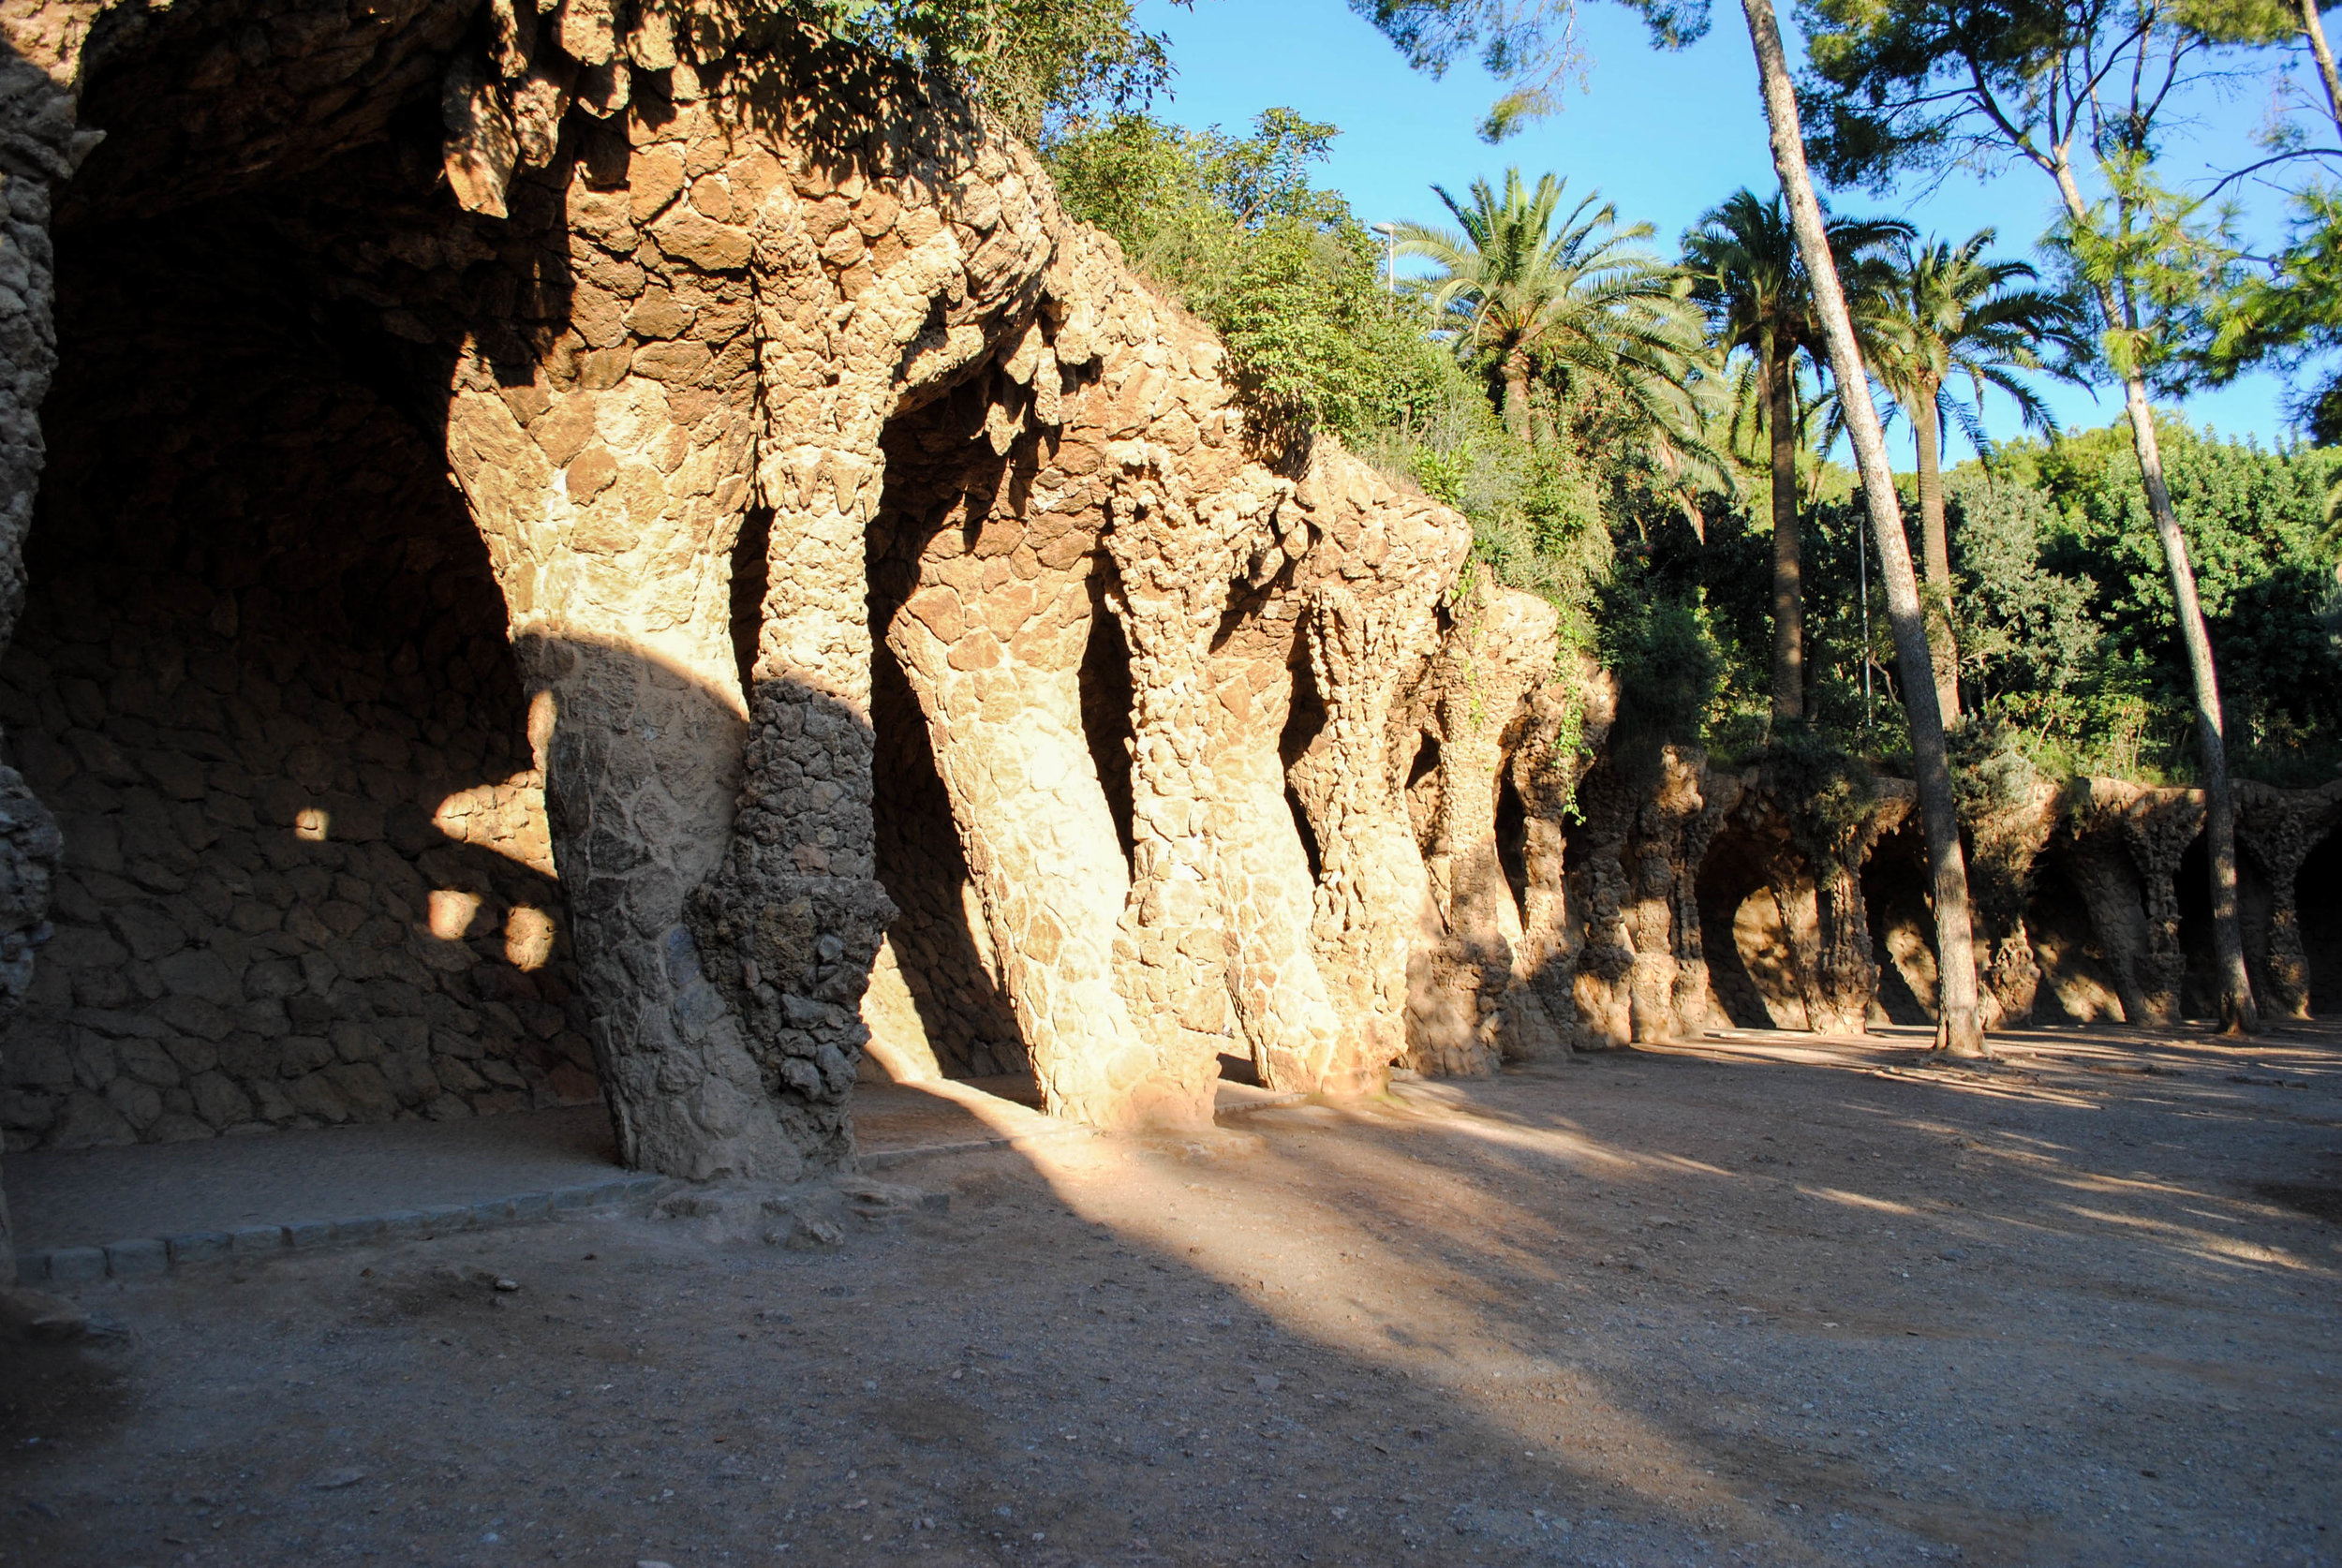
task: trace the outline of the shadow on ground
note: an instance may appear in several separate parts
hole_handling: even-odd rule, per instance
[[[1402,1086],[1386,1103],[1267,1110],[1194,1139],[1060,1138],[888,1171],[954,1196],[948,1214],[880,1212],[830,1250],[720,1239],[710,1219],[548,1224],[94,1291],[89,1304],[126,1325],[116,1342],[25,1356],[0,1383],[0,1562],[170,1562],[1004,1563],[2307,1563],[2334,1557],[2337,1232],[2318,1208],[2342,1176],[2341,1031],[2319,1028],[2248,1043],[2058,1029],[2012,1038],[1990,1072],[1931,1066],[1915,1033],[1851,1042],[1738,1034],[1476,1081]]]

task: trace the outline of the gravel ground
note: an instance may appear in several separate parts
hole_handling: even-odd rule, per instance
[[[89,1288],[80,1299],[119,1330],[80,1347],[0,1352],[0,1564],[423,1563],[765,1564],[2329,1563],[2342,1556],[2336,1220],[2342,1220],[2342,1030],[2318,1028],[2245,1043],[2060,1030],[2019,1036],[1991,1073],[1934,1067],[1907,1036],[1860,1043],[1745,1034],[1469,1081],[1402,1086],[1386,1103],[1269,1111],[1193,1139],[1080,1139],[888,1171],[931,1195],[847,1207],[837,1245],[770,1246],[758,1192],[714,1192],[676,1216],[560,1222]]]

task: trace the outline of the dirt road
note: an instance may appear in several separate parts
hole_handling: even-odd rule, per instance
[[[122,1332],[82,1347],[0,1354],[0,1563],[155,1568],[166,1563],[718,1564],[1754,1563],[2307,1564],[2342,1560],[2342,1030],[2269,1035],[2244,1047],[2049,1030],[2008,1043],[2009,1067],[1983,1075],[1931,1068],[1910,1040],[1860,1045],[1775,1034],[1611,1055],[1475,1082],[1407,1085],[1386,1104],[1270,1111],[1198,1139],[1080,1139],[887,1172],[950,1201],[847,1217],[837,1246],[769,1246],[757,1194],[717,1194],[721,1214],[555,1223],[89,1289],[82,1299]]]

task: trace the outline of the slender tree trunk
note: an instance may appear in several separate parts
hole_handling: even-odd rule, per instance
[[[2126,399],[2142,479],[2166,558],[2197,703],[2197,731],[2205,777],[2207,845],[2210,863],[2216,956],[2221,985],[2220,1008],[2223,1026],[2231,1032],[2257,1032],[2259,1020],[2241,940],[2233,797],[2225,755],[2224,724],[2213,651],[2198,597],[2185,539],[2169,497],[2151,407],[2142,381],[2134,375],[2126,380]]]
[[[1776,348],[1760,365],[1768,405],[1773,547],[1771,608],[1773,624],[1772,660],[1772,714],[1776,719],[1801,719],[1804,713],[1801,608],[1801,560],[1795,419],[1794,354]]]
[[[1917,787],[1933,876],[1940,992],[1937,1047],[1958,1056],[1984,1056],[1967,886],[1927,629],[1885,442],[1807,166],[1790,77],[1771,0],[1742,0],[1760,75],[1775,164],[1811,283],[1872,520],[1911,731]]]
[[[1917,450],[1924,577],[1931,591],[1931,646],[1935,664],[1935,683],[1939,708],[1947,725],[1958,722],[1961,716],[1956,638],[1951,617],[1953,593],[1940,461],[1940,389],[1924,383],[1910,410]]]
[[[2260,1024],[2245,960],[2240,923],[2233,799],[2225,753],[2224,721],[2214,655],[2198,595],[2184,535],[2168,494],[2151,406],[2142,377],[2134,371],[2125,376],[2126,406],[2148,504],[2163,548],[2174,599],[2175,615],[2188,661],[2197,710],[2197,731],[2207,800],[2206,829],[2216,956],[2221,992],[2219,1004],[2223,1027],[2231,1031],[2256,1031]],[[2068,216],[2078,225],[2086,220],[2087,209],[2068,166],[2061,159],[2054,172]],[[2110,326],[2135,326],[2108,284],[2097,288],[2098,305]]]
[[[2338,75],[2335,60],[2325,37],[2319,12],[2319,0],[2296,0],[2303,28],[2319,67],[2330,111],[2338,130],[2342,130],[2342,75]]]

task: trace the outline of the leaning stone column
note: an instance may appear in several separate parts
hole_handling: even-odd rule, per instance
[[[1110,447],[1107,459],[1119,466],[1104,543],[1116,568],[1108,597],[1130,646],[1134,709],[1132,889],[1118,952],[1121,986],[1138,1026],[1154,1043],[1158,1064],[1142,1116],[1168,1120],[1208,1120],[1220,1044],[1233,1031],[1227,977],[1232,942],[1220,902],[1219,848],[1226,808],[1209,755],[1217,695],[1208,669],[1210,645],[1227,606],[1240,540],[1255,527],[1266,533],[1285,488],[1280,481],[1265,491],[1233,489],[1196,499],[1186,495],[1171,452],[1131,440]],[[1322,1072],[1332,1041],[1302,1040],[1298,1074]]]
[[[1082,728],[1079,672],[1092,614],[1088,558],[986,596],[982,589],[987,567],[1008,555],[980,556],[964,548],[959,527],[939,528],[920,570],[921,584],[892,619],[886,633],[927,718],[930,741],[1015,1014],[1049,1112],[1107,1126],[1131,1119],[1122,1088],[1148,1076],[1154,1059],[1114,983],[1114,952],[1131,878]]]
[[[602,185],[571,162],[521,181],[514,207],[550,215],[569,286],[525,280],[522,328],[483,315],[458,359],[447,418],[448,455],[504,594],[544,770],[556,860],[570,901],[599,1062],[626,1162],[689,1177],[795,1174],[802,1155],[779,1119],[742,1020],[704,973],[702,947],[686,922],[686,895],[717,868],[733,824],[746,724],[729,631],[729,561],[749,495],[758,389],[748,264],[753,243],[746,214],[787,200],[778,159],[752,141],[737,148],[698,103],[632,145],[621,187]],[[696,164],[700,182],[687,197],[685,172]]]
[[[1631,898],[1622,912],[1634,954],[1626,978],[1630,1029],[1636,1043],[1669,1040],[1678,1033],[1678,993],[1684,984],[1680,912],[1684,887],[1697,873],[1684,865],[1686,836],[1710,814],[1701,789],[1703,772],[1699,756],[1671,746],[1661,748],[1633,819],[1634,827],[1624,862]],[[1704,958],[1698,973],[1698,989],[1705,998]]]
[[[2284,791],[2252,781],[2238,782],[2238,836],[2269,883],[2270,908],[2266,969],[2270,993],[2264,1003],[2276,1015],[2299,1019],[2309,1017],[2310,971],[2299,925],[2296,884],[2301,865],[2342,815],[2342,785],[2330,784],[2315,791]]]
[[[1522,910],[1522,941],[1515,960],[1515,981],[1532,987],[1567,1043],[1580,1037],[1573,988],[1578,954],[1571,927],[1565,852],[1569,820],[1587,759],[1598,753],[1615,717],[1618,694],[1615,682],[1582,654],[1573,671],[1556,673],[1530,694],[1528,728],[1511,759],[1512,778],[1525,808],[1523,856],[1526,888]]]
[[[1354,1068],[1378,1076],[1406,1048],[1409,955],[1436,931],[1428,877],[1395,782],[1401,766],[1388,756],[1389,720],[1400,682],[1421,661],[1433,634],[1429,603],[1421,605],[1420,628],[1410,628],[1406,603],[1369,605],[1341,584],[1326,583],[1309,592],[1306,629],[1312,680],[1327,718],[1312,748],[1294,763],[1288,776],[1318,845],[1320,865],[1311,925],[1317,954],[1355,1040]]]
[[[2088,779],[2074,812],[2081,850],[2076,867],[2104,949],[2115,970],[2127,1022],[2165,1026],[2178,1018],[2185,961],[2178,936],[2179,920],[2175,876],[2180,860],[2201,828],[2204,807],[2201,791],[2151,789],[2113,779]],[[2135,881],[2103,861],[2116,842]]]
[[[749,1021],[749,1043],[791,1137],[817,1165],[852,1159],[849,1099],[867,1034],[859,1009],[893,906],[875,877],[869,708],[872,646],[865,535],[883,498],[885,426],[912,401],[934,398],[976,371],[988,352],[1029,322],[1052,250],[1051,223],[1030,159],[948,100],[918,98],[878,106],[860,138],[808,126],[782,185],[749,212],[754,244],[747,259],[759,333],[756,492],[772,512],[738,823],[719,871],[692,897],[692,924],[732,1003]],[[944,150],[879,132],[888,118],[928,128],[952,148],[956,180],[947,185],[938,173]]]
[[[1579,892],[1582,933],[1571,983],[1579,1045],[1597,1051],[1628,1045],[1635,1038],[1628,980],[1638,957],[1627,920],[1630,894],[1627,862],[1628,835],[1639,806],[1638,784],[1621,774],[1625,760],[1615,746],[1587,773],[1577,792],[1581,821],[1571,837],[1574,850],[1572,873]]]
[[[2084,780],[2083,808],[2068,824],[2072,843],[2064,860],[2073,884],[2082,897],[2114,984],[2126,1023],[2142,1026],[2156,1019],[2156,1011],[2143,982],[2147,939],[2144,905],[2136,870],[2116,837],[2119,830],[2103,822],[2088,804],[2097,787],[2108,780]]]
[[[1877,978],[1860,873],[1878,837],[1902,820],[1910,807],[1909,786],[1875,776],[1854,760],[1831,753],[1816,757],[1778,750],[1763,763],[1749,801],[1771,806],[1771,812],[1743,812],[1743,819],[1760,830],[1767,880],[1796,953],[1809,1029],[1820,1033],[1865,1033]]]
[[[2205,806],[2201,791],[2139,790],[2122,813],[2124,843],[2139,871],[2147,924],[2148,999],[2156,1022],[2166,1023],[2178,1019],[2186,958],[2178,938],[2180,922],[2176,878],[2184,853],[2201,830]]]
[[[2034,884],[2034,865],[2055,823],[2058,791],[2036,778],[2027,778],[2023,791],[1969,823],[1976,851],[1971,865],[1972,888],[1980,924],[1986,1028],[1991,1029],[2030,1023],[2041,977],[2024,919]]]
[[[1380,1087],[1386,1058],[1371,1065],[1344,1043],[1345,1030],[1312,941],[1313,892],[1308,861],[1286,799],[1287,777],[1279,747],[1293,705],[1294,675],[1286,661],[1295,633],[1296,601],[1282,596],[1262,604],[1208,659],[1209,684],[1202,712],[1210,728],[1208,754],[1221,797],[1215,818],[1214,900],[1228,934],[1226,984],[1239,1027],[1267,1086],[1281,1090],[1354,1094]]]
[[[1697,767],[1700,809],[1683,822],[1673,859],[1673,943],[1676,962],[1672,995],[1672,1025],[1676,1037],[1697,1037],[1707,1028],[1710,1014],[1711,977],[1705,948],[1705,936],[1697,900],[1697,878],[1709,848],[1743,788],[1738,774],[1720,774],[1710,768],[1703,753]]]
[[[1833,822],[1826,836],[1816,831],[1809,839],[1816,866],[1817,934],[1816,984],[1823,1014],[1816,1028],[1837,1033],[1866,1034],[1870,1006],[1877,989],[1878,974],[1860,876],[1878,838],[1900,823],[1911,809],[1916,798],[1905,781],[1881,777],[1874,782],[1875,791],[1851,822]]]
[[[1427,995],[1417,997],[1413,1048],[1416,1067],[1427,1072],[1471,1073],[1490,1072],[1505,1052],[1529,1055],[1560,1047],[1561,1038],[1531,987],[1514,984],[1514,955],[1523,937],[1520,913],[1504,872],[1496,841],[1497,797],[1505,765],[1505,740],[1526,693],[1553,668],[1556,611],[1534,596],[1499,587],[1486,570],[1457,599],[1455,620],[1436,667],[1441,730],[1440,796],[1430,863],[1432,888],[1445,913],[1445,940],[1434,958]]]

